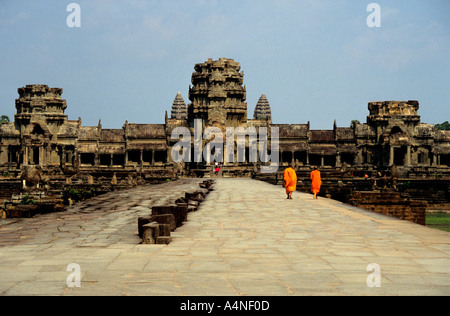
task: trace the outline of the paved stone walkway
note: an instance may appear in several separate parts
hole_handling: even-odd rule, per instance
[[[136,295],[211,296],[260,295],[279,296],[304,295],[450,295],[450,237],[449,233],[373,213],[328,199],[313,200],[311,195],[295,192],[292,200],[286,200],[283,187],[248,179],[215,179],[214,189],[196,212],[189,213],[188,220],[172,234],[173,240],[169,245],[142,245],[137,235],[137,217],[149,214],[152,205],[165,203],[184,195],[184,191],[196,190],[201,179],[191,179],[170,183],[141,187],[107,194],[75,205],[65,212],[42,215],[29,219],[0,221],[0,295]],[[65,271],[70,262],[78,264],[81,270],[81,287],[68,287],[66,280],[73,270]],[[369,269],[372,263],[380,269]],[[371,288],[368,284],[380,285]]]

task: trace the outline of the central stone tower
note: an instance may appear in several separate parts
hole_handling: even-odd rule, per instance
[[[216,126],[220,128],[241,126],[247,123],[246,89],[243,85],[243,71],[240,72],[240,64],[232,59],[222,58],[218,60],[207,59],[209,60],[195,65],[191,80],[192,84],[189,89],[189,99],[191,102],[188,106],[188,124],[192,128],[195,119],[203,119],[203,126]]]

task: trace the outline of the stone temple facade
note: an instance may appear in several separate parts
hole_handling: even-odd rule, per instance
[[[39,166],[49,177],[73,177],[83,173],[95,178],[134,174],[146,178],[196,175],[201,176],[209,175],[211,169],[206,162],[172,162],[171,150],[179,139],[172,139],[171,133],[175,127],[184,127],[190,130],[193,138],[196,119],[201,119],[203,129],[213,126],[223,131],[228,127],[268,127],[277,127],[279,131],[279,159],[282,167],[292,162],[299,171],[309,171],[313,164],[326,171],[378,172],[388,170],[394,165],[404,177],[430,177],[435,173],[450,175],[450,132],[437,130],[430,124],[421,123],[418,113],[419,101],[393,101],[369,102],[367,122],[350,127],[338,127],[335,122],[331,130],[311,130],[309,122],[301,124],[277,124],[272,122],[271,108],[266,95],[262,94],[254,110],[253,119],[248,118],[244,77],[239,63],[231,59],[221,58],[195,64],[189,89],[189,102],[187,106],[180,93],[176,95],[168,117],[167,110],[162,124],[138,124],[126,122],[120,129],[103,129],[100,121],[97,126],[83,126],[81,120],[69,120],[65,112],[68,103],[62,97],[63,90],[42,85],[27,85],[18,89],[19,98],[15,100],[16,112],[14,122],[0,124],[0,172],[18,175],[24,166]],[[245,162],[239,162],[235,159],[224,163],[222,176],[250,176],[261,163],[248,160],[249,141],[248,136],[245,140]]]

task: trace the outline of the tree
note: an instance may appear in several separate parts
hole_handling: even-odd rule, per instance
[[[350,126],[351,128],[355,128],[357,124],[360,124],[360,121],[358,120],[352,120]]]
[[[440,124],[435,124],[434,127],[438,130],[446,130],[446,131],[450,130],[450,123],[447,121],[444,122]]]
[[[5,123],[11,122],[10,121],[10,120],[8,116],[6,115],[1,115],[0,118],[0,124]]]

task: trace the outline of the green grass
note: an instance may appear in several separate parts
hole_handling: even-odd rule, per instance
[[[450,232],[450,213],[446,212],[427,212],[426,215],[426,224],[427,226],[442,230],[449,232]]]

